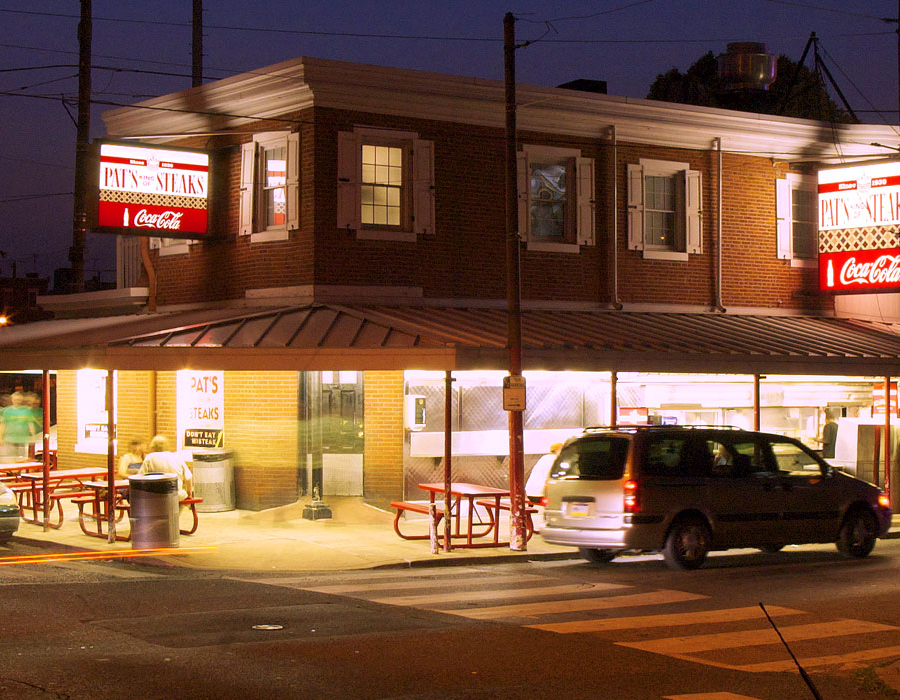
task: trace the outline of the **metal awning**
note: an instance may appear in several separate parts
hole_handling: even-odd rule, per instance
[[[294,307],[192,310],[188,312],[38,322],[0,330],[0,370],[96,368],[173,370],[186,368],[238,370],[497,369],[506,368],[507,317],[505,309],[408,306],[403,307],[312,304]],[[859,320],[810,316],[617,311],[526,310],[521,314],[524,369],[619,371],[804,374],[880,376],[900,374],[900,326]]]

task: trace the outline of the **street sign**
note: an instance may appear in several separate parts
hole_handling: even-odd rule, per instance
[[[524,377],[517,375],[505,376],[503,382],[503,410],[508,411],[524,411],[526,408],[526,383]]]

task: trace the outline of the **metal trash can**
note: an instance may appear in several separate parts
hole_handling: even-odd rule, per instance
[[[129,476],[129,489],[131,536],[132,545],[137,549],[144,549],[179,546],[179,521],[178,476],[173,473],[149,473]]]
[[[193,463],[192,467],[194,496],[204,500],[196,505],[197,512],[219,512],[233,510],[235,506],[235,491],[232,460],[233,454],[231,450],[206,450],[193,452]]]

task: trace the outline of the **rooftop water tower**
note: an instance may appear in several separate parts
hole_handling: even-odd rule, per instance
[[[725,88],[734,91],[766,91],[776,78],[777,57],[766,52],[766,44],[754,42],[736,42],[728,44],[726,52],[717,56],[719,76]]]

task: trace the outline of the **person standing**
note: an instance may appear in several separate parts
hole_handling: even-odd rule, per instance
[[[833,459],[835,456],[835,449],[838,429],[838,425],[830,411],[826,411],[825,419],[825,423],[822,434],[822,456],[826,459]]]
[[[35,425],[34,412],[31,406],[27,405],[25,395],[19,391],[15,391],[10,398],[11,404],[5,407],[0,414],[0,445],[3,445],[3,451],[5,455],[19,458],[28,456],[29,444],[34,440],[35,432]]]
[[[178,500],[181,501],[189,497],[193,493],[192,482],[192,472],[182,458],[175,452],[170,450],[168,441],[163,435],[156,435],[151,440],[148,447],[149,452],[145,456],[138,473],[142,474],[157,473],[175,473],[178,478]]]

